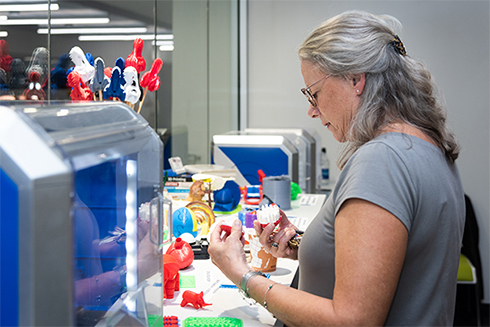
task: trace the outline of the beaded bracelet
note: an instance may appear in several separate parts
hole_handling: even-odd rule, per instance
[[[267,295],[270,290],[271,290],[274,285],[277,285],[275,284],[271,284],[266,291],[264,296],[264,300],[263,305],[265,309],[268,309],[267,304]]]

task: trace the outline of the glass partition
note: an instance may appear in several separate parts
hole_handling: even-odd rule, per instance
[[[161,136],[165,144],[164,157],[164,168],[170,168],[167,159],[171,156],[180,156],[185,164],[210,163],[210,143],[212,135],[238,129],[238,6],[235,0],[222,1],[200,0],[192,1],[146,0],[109,1],[99,0],[4,0],[0,5],[0,99],[64,101],[123,101],[140,113]],[[124,72],[129,56],[147,64],[137,68],[136,77],[128,72],[128,79],[141,85],[135,89],[125,85]],[[122,85],[116,90],[99,95],[99,91],[109,84],[112,78]],[[141,84],[142,75],[147,72],[152,76],[157,76],[159,80]],[[123,97],[119,92],[140,94],[137,100]],[[91,78],[84,75],[86,63],[92,66],[87,73]],[[96,61],[102,66],[99,57],[103,62],[104,69],[97,68]],[[69,74],[76,70],[81,76]],[[134,44],[139,37],[143,42]]]
[[[145,172],[144,162],[158,166],[161,177],[162,170],[170,168],[167,158],[180,155],[184,164],[207,164],[211,162],[211,141],[213,135],[238,129],[238,70],[238,7],[236,1],[196,0],[192,1],[149,0],[1,0],[0,8],[0,106],[21,107],[31,110],[31,106],[62,106],[74,102],[90,103],[105,113],[114,105],[134,110],[143,125],[146,121],[163,143],[163,150],[149,160],[141,160],[132,153],[113,152],[119,156],[99,157],[104,163],[75,169],[73,176],[76,184],[72,192],[61,191],[73,206],[71,213],[64,212],[59,221],[72,221],[77,232],[69,242],[88,244],[99,242],[99,252],[123,224],[129,213],[121,204],[128,200],[128,190],[134,190],[124,168],[137,161]],[[128,307],[127,302],[134,298],[134,303],[139,303],[141,294],[129,294],[120,302],[119,293],[110,298],[103,298],[93,287],[82,300],[68,292],[63,304],[83,308],[83,316],[76,310],[76,317],[66,317],[66,321],[76,321],[76,325],[118,325],[118,312],[126,310],[134,316],[140,306]],[[67,268],[71,263],[63,261],[67,275],[87,281],[100,271],[126,273],[116,267],[124,266],[124,246],[116,242],[118,247],[94,262],[91,247],[70,249],[59,247],[55,250],[73,251],[75,272]],[[34,282],[20,286],[26,294],[37,294],[29,288],[49,288],[43,276]],[[155,196],[153,186],[148,189],[137,187],[138,198],[146,202]],[[99,227],[99,234],[91,239],[83,230],[92,226],[80,224],[80,221],[91,221]],[[96,150],[97,146],[89,130],[85,129],[88,149]],[[32,309],[36,316],[31,319],[48,319],[49,311]],[[120,125],[121,132],[131,138],[131,134],[126,125]],[[64,111],[60,110],[56,121],[65,122]],[[25,138],[18,133],[14,137],[20,142]],[[118,117],[109,115],[106,119],[115,122]],[[138,146],[138,151],[143,151],[149,143]],[[78,284],[72,292],[80,294],[80,288]],[[153,308],[159,308],[160,296]],[[100,116],[94,115],[96,122],[100,123]],[[93,278],[97,286],[101,279]],[[115,314],[106,314],[107,310]]]

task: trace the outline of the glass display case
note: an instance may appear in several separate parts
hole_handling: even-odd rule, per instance
[[[162,190],[163,146],[160,138],[142,117],[121,102],[75,103],[33,103],[17,101],[0,105],[0,300],[1,304],[0,325],[17,326],[74,326],[116,325],[121,321],[132,320],[131,325],[146,325],[147,321],[143,289],[147,278],[161,273],[162,266],[157,244],[151,242],[148,231],[150,224],[148,215],[138,215],[139,209],[160,195]]]

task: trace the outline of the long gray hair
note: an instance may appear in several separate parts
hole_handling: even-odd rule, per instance
[[[401,29],[400,21],[390,16],[378,16],[360,11],[348,11],[332,18],[320,25],[308,36],[299,49],[299,58],[315,65],[323,72],[338,77],[349,78],[354,75],[365,73],[366,80],[360,103],[347,136],[348,143],[338,161],[338,166],[342,168],[353,153],[361,146],[379,135],[380,129],[394,121],[402,121],[418,128],[433,140],[451,162],[457,159],[459,152],[459,147],[452,132],[447,128],[445,110],[430,72],[423,64],[402,53],[404,49],[394,46],[395,31]]]

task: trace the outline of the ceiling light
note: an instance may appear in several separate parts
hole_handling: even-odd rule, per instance
[[[110,22],[110,18],[52,18],[51,21],[51,25],[66,25],[87,24],[106,24]],[[0,19],[0,24],[3,25],[48,25],[48,19],[2,19],[3,15]]]
[[[162,51],[172,51],[174,50],[174,46],[172,45],[163,45],[159,47],[159,50]]]
[[[0,31],[0,37],[7,37],[8,36],[8,32],[6,31]]]
[[[142,35],[80,35],[78,38],[79,41],[131,41],[137,38],[141,38],[143,40],[154,40],[155,38],[153,34],[144,34]],[[161,34],[156,36],[156,40],[172,40],[174,35],[170,34]]]
[[[22,4],[0,5],[0,12],[15,12],[34,11],[47,11],[48,9],[48,4],[46,3],[44,4],[40,3],[38,4]],[[59,5],[57,4],[51,4],[50,8],[52,12],[53,11],[59,10]]]
[[[172,34],[157,34],[156,37],[157,40],[172,40],[174,39],[174,35]]]
[[[157,41],[156,44],[158,46],[173,45],[174,43],[174,41],[170,40],[165,40],[161,41]],[[152,45],[155,45],[155,42],[152,42]]]
[[[121,33],[146,33],[148,29],[145,27],[135,27],[131,28],[63,28],[51,29],[51,35],[58,34],[98,34]],[[41,28],[37,30],[37,34],[48,34],[48,28]]]

